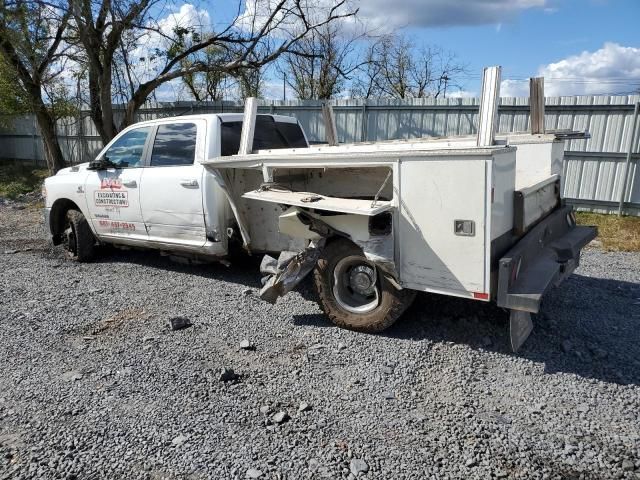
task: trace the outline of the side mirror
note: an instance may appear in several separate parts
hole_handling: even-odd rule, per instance
[[[91,161],[86,169],[91,170],[102,170],[106,168],[105,162],[101,159],[96,159],[92,161]]]

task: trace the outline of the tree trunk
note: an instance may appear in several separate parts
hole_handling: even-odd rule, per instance
[[[108,143],[108,136],[103,124],[103,115],[100,100],[100,88],[97,79],[97,75],[93,69],[94,65],[90,65],[89,74],[89,90],[90,102],[89,106],[90,110],[90,116],[94,124],[104,146]]]
[[[158,86],[154,81],[141,85],[127,104],[125,110],[122,120],[119,126],[119,130],[121,131],[125,128],[135,123],[135,116],[138,110],[144,103],[151,92]]]
[[[65,167],[65,163],[62,151],[55,132],[55,122],[44,106],[36,111],[36,115],[38,125],[43,141],[46,161],[50,174],[54,175],[61,169]]]
[[[117,133],[113,111],[112,98],[112,70],[110,62],[105,62],[99,83],[100,87],[100,102],[102,110],[102,123],[105,134],[103,141],[105,145],[114,138]]]

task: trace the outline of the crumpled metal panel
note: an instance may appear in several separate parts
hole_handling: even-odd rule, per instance
[[[282,252],[277,260],[269,255],[265,255],[262,260],[260,270],[267,277],[263,277],[264,285],[260,292],[261,299],[273,304],[276,302],[277,298],[285,295],[298,285],[313,269],[320,256],[325,243],[324,237],[316,242],[311,242],[307,248],[300,252],[292,252],[288,251]]]

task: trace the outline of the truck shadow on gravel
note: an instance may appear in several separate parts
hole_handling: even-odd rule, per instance
[[[419,294],[414,304],[396,324],[382,335],[404,339],[425,339],[435,342],[465,343],[475,350],[522,358],[545,365],[545,373],[566,373],[610,383],[640,385],[640,285],[628,282],[587,277],[573,274],[560,288],[550,291],[544,300],[540,314],[534,316],[534,331],[518,353],[510,351],[508,332],[508,313],[494,305],[463,299],[426,294]]]
[[[262,255],[234,257],[230,266],[226,266],[221,263],[183,263],[162,255],[154,251],[134,250],[123,250],[107,247],[100,254],[94,263],[104,264],[117,263],[130,264],[172,272],[193,275],[211,279],[218,280],[245,286],[249,288],[261,288],[259,268],[262,259]]]
[[[479,352],[491,352],[544,364],[546,373],[567,373],[611,383],[640,385],[640,284],[614,280],[588,277],[574,274],[559,288],[550,290],[544,299],[541,313],[534,316],[534,331],[518,353],[513,353],[509,348],[508,313],[493,304],[431,294],[419,293],[414,303],[397,323],[379,335],[406,340],[427,340],[432,342],[465,344]],[[256,291],[261,289],[259,267],[262,255],[236,257],[229,267],[217,264],[188,265],[175,262],[154,252],[114,250],[100,257],[98,263],[127,263],[174,272],[200,276],[245,286]],[[337,328],[321,313],[293,315],[294,326],[312,328]],[[309,276],[294,291],[307,300],[316,301],[316,295]]]

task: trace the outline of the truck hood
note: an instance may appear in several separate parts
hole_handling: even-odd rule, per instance
[[[56,175],[57,176],[59,176],[73,174],[86,171],[89,164],[89,162],[88,162],[80,164],[70,167],[64,168],[58,171]]]

